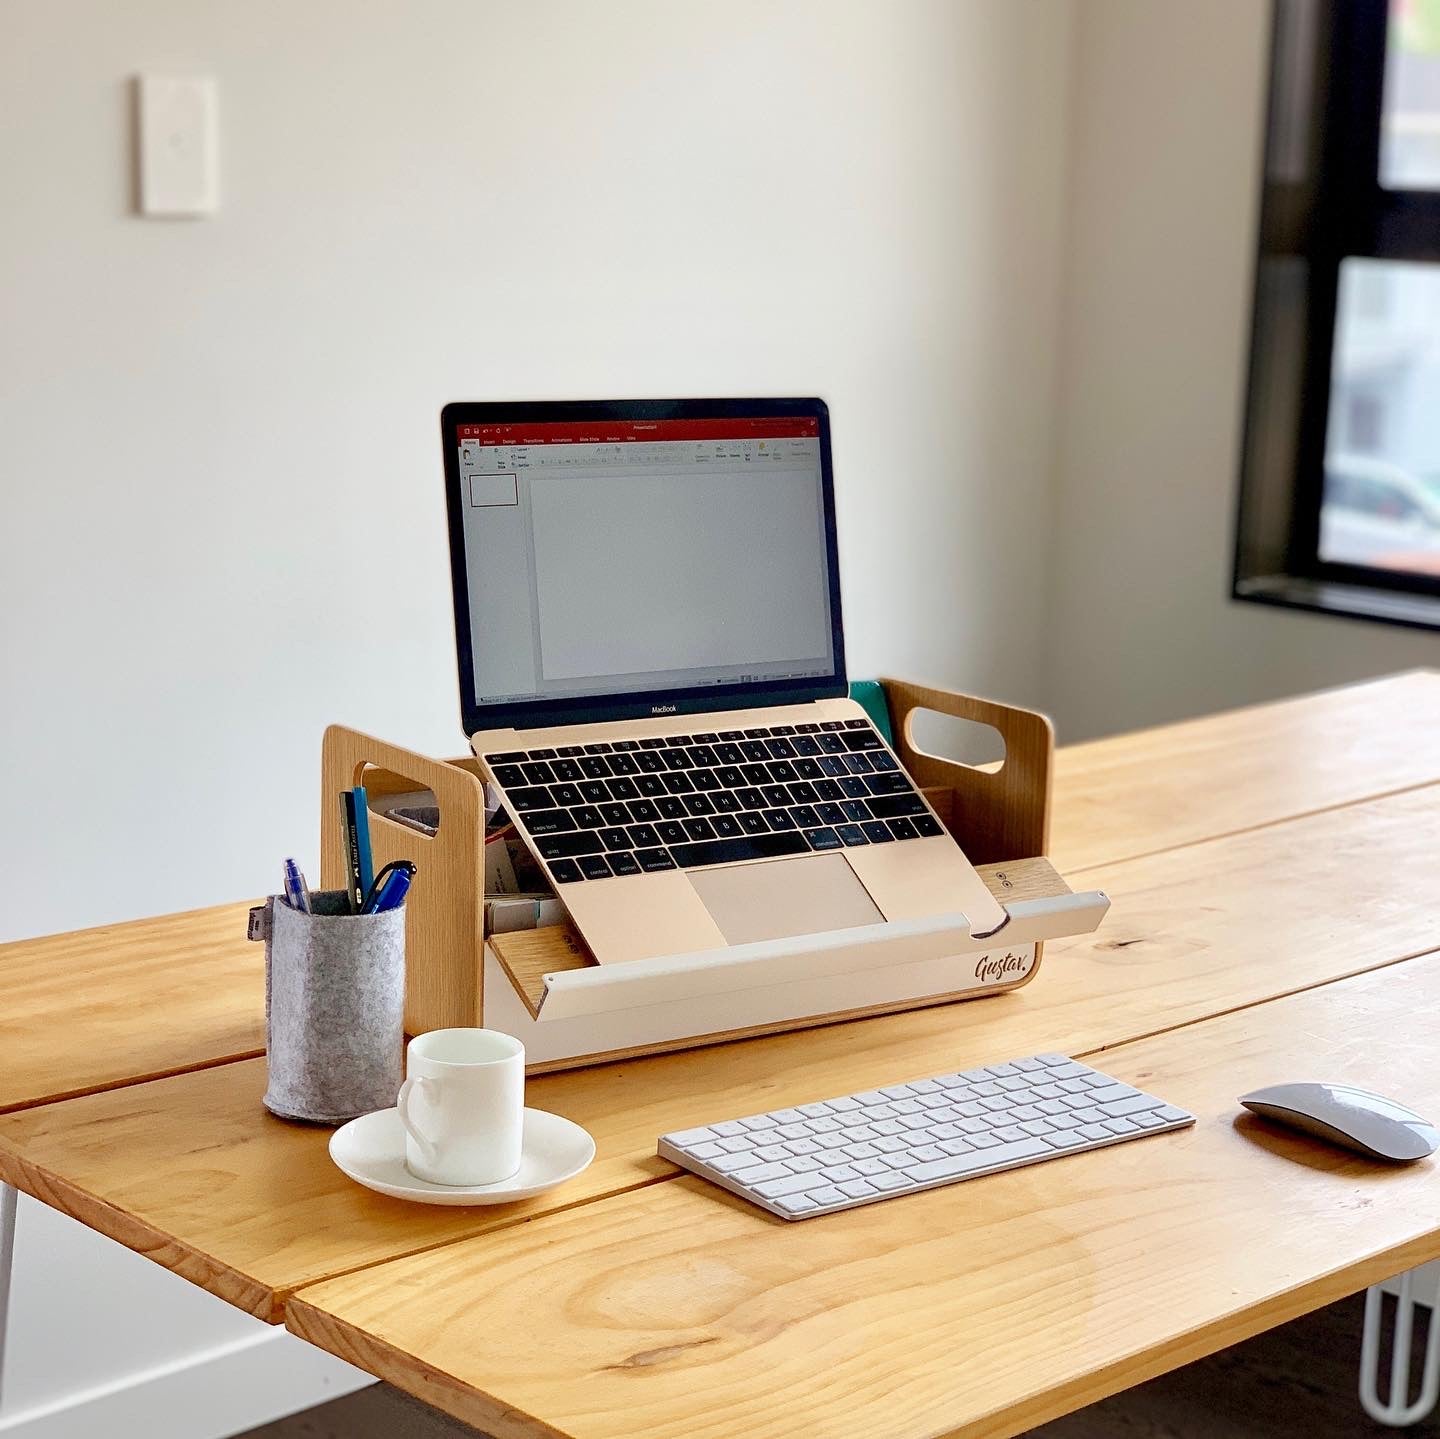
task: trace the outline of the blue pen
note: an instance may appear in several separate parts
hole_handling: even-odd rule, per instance
[[[361,914],[373,914],[386,912],[401,907],[410,887],[415,870],[415,865],[403,861],[390,866],[380,876],[361,910]]]
[[[308,886],[302,872],[295,859],[288,857],[283,862],[283,881],[286,900],[292,909],[305,913],[312,913],[312,908]]]

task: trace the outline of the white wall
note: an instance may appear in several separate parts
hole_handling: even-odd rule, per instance
[[[1056,498],[1046,697],[1064,740],[1081,738],[1440,660],[1440,641],[1433,635],[1232,602],[1228,596],[1258,195],[1269,6],[1254,0],[1086,0],[1077,11],[1061,403],[1056,434]]]
[[[1038,698],[1043,590],[1028,559],[1047,518],[1070,19],[1069,4],[850,0],[342,3],[11,0],[0,14],[4,220],[0,233],[0,459],[6,511],[0,572],[5,806],[3,938],[247,896],[273,885],[282,853],[316,856],[320,730],[337,718],[434,751],[460,751],[436,414],[447,398],[818,392],[832,402],[852,668],[860,676],[886,667]],[[145,67],[216,75],[221,105],[222,212],[212,221],[145,221],[130,216],[126,77]]]
[[[852,670],[892,669],[1038,699],[1044,596],[1032,557],[1048,517],[1071,6],[1058,0],[653,0],[426,0],[413,4],[259,0],[7,0],[0,10],[0,204],[0,653],[2,939],[249,896],[273,886],[282,853],[316,861],[319,734],[335,718],[438,752],[460,751],[436,415],[450,398],[816,392],[832,403]],[[207,222],[145,222],[129,214],[128,76],[144,68],[215,75],[221,107],[222,211]],[[84,1292],[32,1286],[16,1297],[31,1348],[69,1357],[14,1381],[27,1406],[62,1404],[86,1383],[113,1382],[123,1347],[90,1374],[67,1336],[66,1304],[84,1304],[99,1333],[127,1324],[126,1273],[96,1245],[78,1260]],[[152,1304],[142,1364],[247,1342],[235,1316],[199,1317],[188,1298]],[[260,1413],[293,1390],[246,1384]]]

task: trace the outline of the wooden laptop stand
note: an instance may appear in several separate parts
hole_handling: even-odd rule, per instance
[[[474,757],[439,761],[340,726],[326,730],[322,766],[322,884],[335,888],[345,883],[337,792],[363,783],[372,799],[426,789],[434,794],[440,821],[432,837],[372,810],[370,823],[376,867],[396,858],[412,858],[419,868],[408,902],[406,1030],[413,1033],[446,1026],[484,1025],[514,1034],[525,1042],[531,1073],[1003,992],[1034,979],[1045,940],[1095,929],[1109,905],[1103,893],[1074,894],[1044,857],[1048,838],[1053,734],[1047,717],[1032,711],[907,682],[883,680],[899,757],[1011,918],[991,938],[972,937],[963,916],[886,924],[662,959],[601,966],[569,924],[487,937],[484,932],[484,785]],[[912,733],[915,714],[924,709],[993,727],[1006,745],[1000,765],[977,768],[920,750]]]

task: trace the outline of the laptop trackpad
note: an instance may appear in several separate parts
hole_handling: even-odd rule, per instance
[[[842,854],[830,854],[693,871],[687,876],[729,944],[736,945],[756,941],[880,923],[885,920]]]

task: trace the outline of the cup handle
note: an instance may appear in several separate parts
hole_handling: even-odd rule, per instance
[[[438,1162],[438,1149],[436,1143],[421,1131],[409,1111],[409,1101],[418,1088],[423,1092],[424,1087],[435,1082],[426,1076],[411,1076],[403,1082],[397,1097],[397,1111],[403,1127],[419,1148],[425,1163],[434,1167]]]

